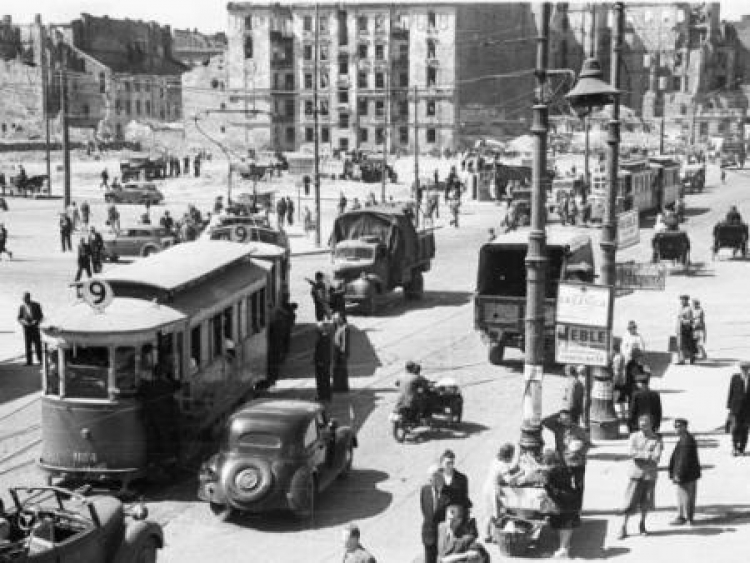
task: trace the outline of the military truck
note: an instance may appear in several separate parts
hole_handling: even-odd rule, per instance
[[[344,213],[336,219],[330,241],[334,268],[334,280],[344,284],[346,303],[358,305],[361,312],[372,315],[376,312],[379,298],[401,286],[406,299],[421,299],[424,289],[423,274],[431,269],[431,261],[435,255],[435,241],[432,229],[417,231],[414,225],[413,212],[408,205],[384,205],[365,208]]]

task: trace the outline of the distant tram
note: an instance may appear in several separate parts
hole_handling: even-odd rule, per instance
[[[42,453],[39,465],[52,477],[92,480],[119,480],[125,488],[132,479],[146,475],[150,467],[197,455],[201,441],[253,392],[256,385],[267,378],[271,265],[256,259],[248,247],[230,242],[196,242],[182,244],[132,264],[114,269],[97,279],[87,282],[88,295],[112,300],[101,312],[81,302],[68,306],[42,327],[45,349],[42,407]]]

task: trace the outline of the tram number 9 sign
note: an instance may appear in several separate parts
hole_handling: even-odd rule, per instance
[[[81,292],[81,296],[86,303],[94,309],[101,312],[112,303],[114,297],[114,293],[111,287],[106,281],[98,279],[91,279],[84,283]]]
[[[232,230],[231,237],[231,241],[238,242],[242,243],[247,241],[249,236],[248,231],[246,227],[242,225],[238,225]]]

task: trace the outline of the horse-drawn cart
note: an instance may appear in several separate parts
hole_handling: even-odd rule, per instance
[[[713,236],[712,259],[715,260],[722,248],[731,248],[733,258],[739,252],[743,258],[747,255],[748,225],[745,223],[733,223],[721,222],[715,225],[713,232]]]
[[[673,230],[671,231],[657,232],[652,240],[652,250],[653,248],[652,261],[655,263],[665,260],[671,260],[673,264],[678,263],[687,269],[690,265],[690,241],[685,231]]]

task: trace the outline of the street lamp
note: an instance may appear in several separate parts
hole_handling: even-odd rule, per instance
[[[601,271],[602,284],[613,288],[610,299],[614,300],[614,287],[616,283],[616,252],[617,242],[616,201],[617,197],[620,135],[619,102],[620,56],[624,23],[624,5],[621,1],[614,4],[615,26],[613,38],[611,64],[611,84],[603,81],[601,67],[596,59],[590,58],[585,61],[577,83],[573,89],[566,96],[578,115],[585,115],[594,107],[612,104],[612,114],[608,125],[607,148],[607,170],[608,176],[607,193],[600,245],[603,256]],[[587,403],[586,421],[590,423],[591,436],[595,439],[615,439],[619,432],[619,426],[615,412],[612,397],[612,380],[606,368],[599,368],[594,376],[594,386],[586,385],[591,398]],[[610,302],[607,327],[611,339],[613,320],[613,302]]]

